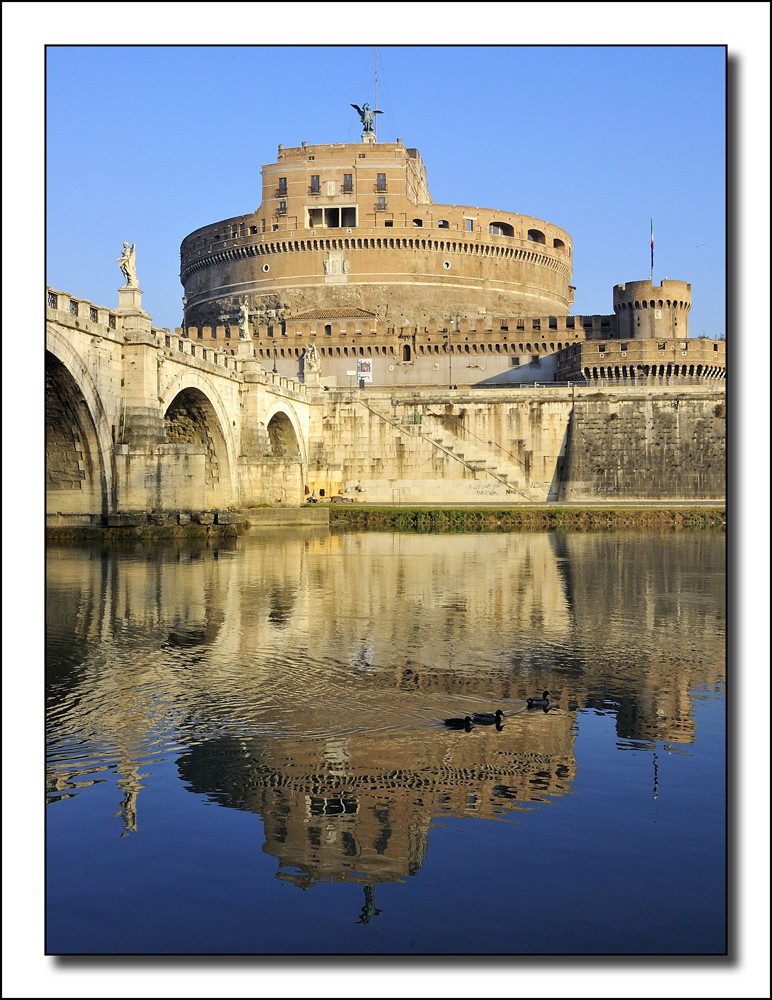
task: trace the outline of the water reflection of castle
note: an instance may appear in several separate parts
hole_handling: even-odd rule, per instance
[[[714,555],[706,558],[709,535],[670,535],[655,546],[651,536],[511,534],[485,536],[485,559],[468,536],[331,535],[312,530],[261,534],[231,551],[155,549],[131,560],[52,549],[48,564],[48,611],[51,628],[67,636],[68,656],[50,667],[49,702],[52,745],[86,731],[99,735],[100,747],[113,746],[124,792],[133,793],[124,819],[127,831],[137,824],[139,780],[153,781],[145,747],[166,725],[171,745],[192,725],[199,745],[179,758],[179,770],[192,789],[227,805],[263,816],[267,851],[281,860],[282,876],[304,885],[335,878],[373,883],[403,878],[421,867],[432,818],[443,815],[517,818],[522,809],[569,792],[576,770],[573,746],[574,708],[588,706],[614,712],[619,735],[653,745],[659,740],[686,743],[693,739],[691,692],[695,684],[723,681],[723,623],[694,581],[724,571]],[[459,705],[476,696],[515,705],[547,681],[561,712],[545,717],[513,715],[502,732],[445,733],[415,714],[415,705]],[[48,761],[51,799],[74,794],[104,766],[75,768],[64,753]],[[479,656],[480,641],[513,651],[497,665]],[[367,731],[369,713],[389,729],[383,738]],[[620,675],[631,644],[636,648],[636,671]],[[128,649],[119,662],[104,652]],[[605,700],[610,687],[618,694],[615,706]],[[555,651],[549,662],[536,647]]]
[[[369,884],[400,880],[417,873],[424,862],[431,823],[440,816],[517,819],[517,814],[537,807],[548,797],[569,794],[576,775],[570,723],[561,727],[567,746],[542,753],[526,750],[523,735],[509,740],[494,729],[472,735],[432,731],[422,745],[431,751],[422,761],[390,759],[387,767],[379,766],[364,737],[358,739],[346,772],[334,774],[321,758],[311,760],[300,741],[282,752],[290,761],[280,768],[272,763],[275,754],[270,738],[235,739],[227,737],[193,747],[178,760],[179,773],[190,790],[224,806],[257,813],[264,819],[265,851],[278,858],[283,868],[280,877],[304,888],[323,881],[352,881]],[[407,746],[403,758],[412,754]]]

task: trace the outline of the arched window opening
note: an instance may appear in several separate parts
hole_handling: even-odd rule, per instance
[[[411,350],[410,345],[406,343],[407,344],[403,344],[402,351],[402,360],[405,362],[411,362]]]
[[[535,229],[529,229],[527,235],[528,241],[538,243],[544,245],[546,241],[545,234],[539,230]]]

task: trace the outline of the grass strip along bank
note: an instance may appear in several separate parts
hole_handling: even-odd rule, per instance
[[[726,511],[724,507],[540,507],[524,507],[509,508],[330,507],[330,527],[340,530],[454,531],[538,530],[561,531],[583,531],[616,530],[622,528],[645,528],[668,529],[697,528],[726,530]]]

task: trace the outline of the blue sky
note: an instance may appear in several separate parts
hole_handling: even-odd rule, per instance
[[[675,278],[692,282],[691,336],[725,334],[725,47],[721,46],[386,46],[377,46],[379,139],[416,146],[424,157],[433,201],[516,211],[555,223],[570,232],[574,243],[575,314],[612,312],[612,285],[650,276],[650,218],[655,220],[655,280]],[[179,246],[184,236],[199,226],[257,209],[261,199],[261,164],[274,162],[278,145],[359,141],[360,123],[350,104],[375,100],[376,46],[64,46],[46,50],[46,107],[47,283],[105,306],[116,302],[122,277],[115,261],[124,240],[135,243],[143,304],[157,326],[174,327],[182,322]]]

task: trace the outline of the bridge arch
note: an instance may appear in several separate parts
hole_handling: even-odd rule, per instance
[[[54,327],[46,325],[45,383],[46,508],[48,514],[105,516],[113,509],[114,474],[111,425],[91,374],[74,346]]]
[[[277,401],[266,413],[265,424],[269,439],[272,454],[278,457],[282,457],[300,459],[303,465],[307,464],[305,440],[299,419],[294,409],[284,401]]]
[[[169,444],[192,444],[203,445],[205,449],[205,472],[204,501],[206,509],[228,506],[238,502],[238,490],[235,480],[235,469],[233,439],[222,402],[215,393],[212,397],[197,384],[178,385],[176,393],[166,401],[161,400],[166,439]]]

